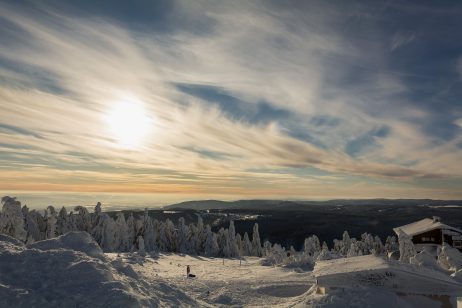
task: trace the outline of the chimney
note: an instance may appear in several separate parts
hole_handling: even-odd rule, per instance
[[[440,222],[441,218],[440,220],[440,217],[437,216],[433,216],[433,221],[434,223],[439,222]]]

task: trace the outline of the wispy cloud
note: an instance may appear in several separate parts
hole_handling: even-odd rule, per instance
[[[0,182],[4,189],[178,193],[205,195],[212,193],[236,195],[304,197],[412,195],[402,187],[413,187],[414,191],[440,196],[440,192],[419,186],[418,178],[461,180],[461,133],[445,141],[426,133],[422,123],[431,122],[435,115],[413,98],[416,84],[406,71],[402,73],[389,65],[390,52],[414,41],[415,34],[382,34],[377,15],[356,15],[348,7],[341,9],[324,4],[302,11],[294,7],[277,8],[265,3],[253,2],[245,4],[223,3],[179,2],[171,8],[173,16],[182,16],[183,21],[202,20],[195,28],[178,28],[159,31],[125,27],[111,19],[96,18],[90,15],[71,14],[66,10],[42,6],[22,10],[14,5],[1,4],[0,19],[9,26],[2,30],[8,40],[0,49]],[[121,149],[104,121],[113,104],[128,97],[135,97],[145,105],[154,126],[147,141],[137,150]],[[369,22],[380,35],[372,40],[365,39],[355,31],[362,22]],[[292,170],[314,168],[329,173],[330,178],[307,174],[301,176]],[[257,169],[281,170],[285,172],[256,172]],[[401,188],[392,184],[393,180],[404,184]],[[352,184],[345,186],[344,177],[348,177]],[[384,48],[385,42],[391,42],[390,49]],[[374,185],[377,180],[384,188]]]

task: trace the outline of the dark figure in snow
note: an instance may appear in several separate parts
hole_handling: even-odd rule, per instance
[[[188,264],[186,268],[187,273],[187,277],[189,277],[190,273],[190,267]]]

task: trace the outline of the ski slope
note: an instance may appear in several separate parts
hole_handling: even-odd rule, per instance
[[[297,271],[276,267],[260,266],[260,258],[250,257],[243,260],[235,259],[224,259],[172,254],[162,254],[153,258],[148,256],[142,258],[132,254],[119,254],[123,261],[131,265],[137,274],[144,279],[152,282],[161,280],[176,287],[190,297],[196,300],[199,306],[215,306],[219,305],[254,306],[262,307],[275,306],[291,307],[303,301],[305,294],[314,283],[314,278],[311,272]],[[186,277],[186,265],[190,265],[192,274],[196,275],[195,279]],[[108,254],[109,258],[116,259],[117,254]]]

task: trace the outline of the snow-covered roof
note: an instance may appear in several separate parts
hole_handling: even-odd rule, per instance
[[[390,290],[399,290],[400,292],[414,294],[449,294],[455,291],[460,293],[462,290],[462,285],[444,273],[422,266],[417,266],[383,258],[372,255],[366,255],[357,257],[343,258],[316,262],[313,272],[317,282],[318,286],[327,287],[363,287],[386,288]]]
[[[448,229],[457,231],[462,233],[462,230],[442,223],[441,221],[426,218],[419,221],[395,228],[393,229],[396,234],[398,234],[400,230],[406,234],[411,236],[429,231],[437,229]]]
[[[316,277],[346,273],[365,271],[375,269],[385,269],[390,267],[388,263],[385,259],[373,256],[374,255],[367,255],[363,256],[320,261],[316,262],[313,272]]]

